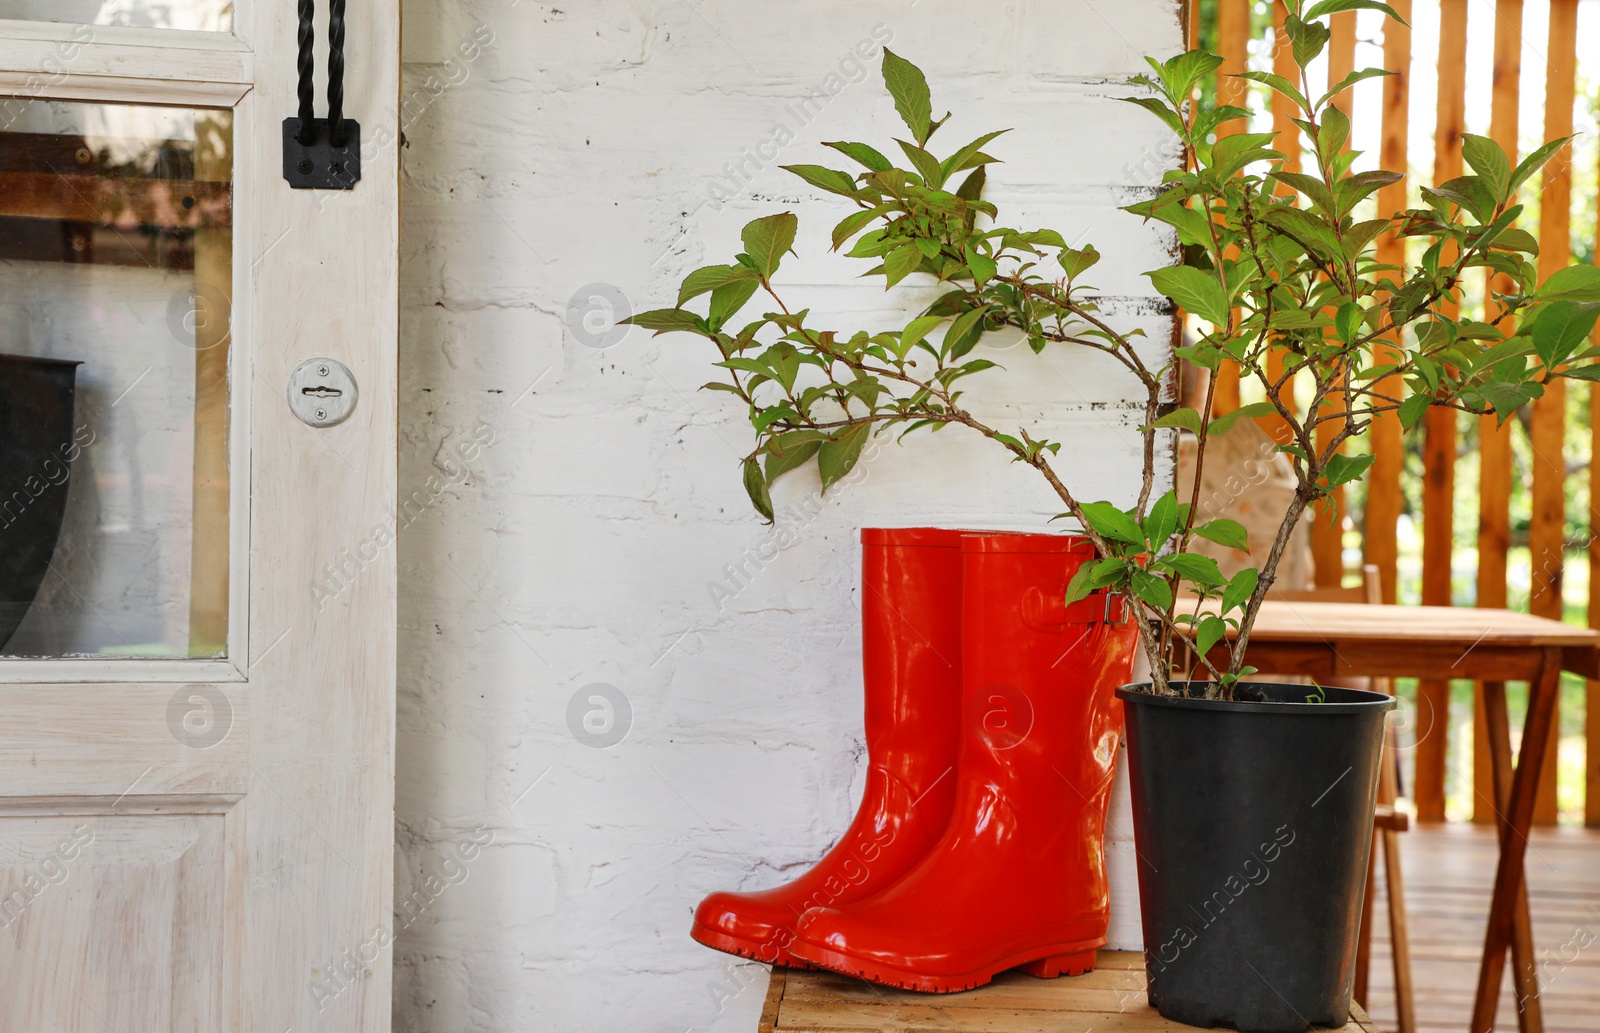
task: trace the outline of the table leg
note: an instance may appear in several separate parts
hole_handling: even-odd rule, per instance
[[[1358,933],[1356,963],[1352,991],[1353,998],[1365,1007],[1369,1006],[1370,957],[1373,938],[1372,925],[1375,916],[1377,865],[1380,836],[1375,828],[1369,858],[1369,864]]]
[[[1507,951],[1516,937],[1518,898],[1525,900],[1524,873],[1526,846],[1543,760],[1551,738],[1560,678],[1561,649],[1546,648],[1539,674],[1530,685],[1528,713],[1523,730],[1522,742],[1506,803],[1500,813],[1500,849],[1470,1033],[1493,1033]],[[1523,1027],[1531,1033],[1542,1033],[1542,1019],[1524,1010]],[[1533,976],[1530,948],[1526,968],[1519,964],[1516,968]],[[1538,1003],[1536,986],[1526,1000],[1536,1008]]]
[[[1533,950],[1530,913],[1525,879],[1519,879],[1514,896],[1511,946],[1514,989],[1517,997],[1519,1029],[1524,1033],[1541,1033],[1543,1027],[1541,1002],[1537,982],[1537,964]],[[1502,853],[1507,845],[1506,815],[1511,791],[1512,769],[1508,713],[1504,683],[1486,682],[1483,686],[1484,713],[1498,831]]]

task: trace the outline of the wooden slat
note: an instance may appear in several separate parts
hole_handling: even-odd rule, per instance
[[[1378,567],[1383,602],[1397,602],[1398,523],[1403,507],[1401,478],[1404,462],[1404,441],[1398,413],[1389,411],[1373,417],[1370,439],[1375,462],[1368,473],[1364,539],[1364,561]],[[1384,68],[1394,74],[1383,79],[1383,101],[1379,166],[1402,172],[1408,169],[1409,91],[1412,55],[1411,31],[1407,25],[1387,18],[1384,22]],[[1377,256],[1380,263],[1403,267],[1406,263],[1405,239],[1389,232],[1378,241]],[[1406,209],[1406,180],[1378,190],[1377,205],[1382,214]],[[1398,377],[1388,377],[1379,382],[1383,393],[1398,397],[1404,389]],[[1397,0],[1390,5],[1408,22],[1411,16],[1411,0]],[[1377,361],[1399,361],[1399,351],[1391,344],[1382,348]]]
[[[1480,460],[1477,605],[1502,609],[1507,604],[1507,557],[1510,541],[1510,500],[1512,489],[1511,422],[1500,428],[1493,416],[1479,417]],[[1518,151],[1518,107],[1520,90],[1523,0],[1496,0],[1491,122],[1489,134],[1515,162]],[[1489,748],[1480,700],[1476,708],[1474,782],[1474,822],[1493,823],[1493,782],[1489,762]],[[1509,292],[1510,284],[1496,280],[1495,287],[1502,293]]]
[[[1452,601],[1454,473],[1457,460],[1456,412],[1446,408],[1433,408],[1425,418],[1424,469],[1422,496],[1424,530],[1422,548],[1422,603],[1447,607]],[[1468,0],[1441,0],[1433,182],[1443,183],[1462,174],[1461,138],[1465,127],[1465,88],[1467,53]],[[1444,821],[1449,721],[1449,681],[1423,681],[1418,688],[1418,723],[1413,798],[1420,821]],[[1453,300],[1445,310],[1453,318],[1458,312]]]
[[[189,643],[191,656],[222,655],[226,650],[229,610],[229,567],[230,481],[228,464],[230,403],[228,375],[231,340],[233,231],[227,225],[197,229],[194,242],[195,381]],[[201,116],[197,125],[195,155],[197,180],[227,180],[233,162],[231,113]]]
[[[24,217],[100,223],[131,231],[143,225],[179,228],[232,225],[231,186],[225,183],[126,178],[102,179],[98,177],[49,173],[12,172],[0,174],[0,216]]]
[[[1217,103],[1245,106],[1247,102],[1247,81],[1233,76],[1248,69],[1248,45],[1251,34],[1251,0],[1217,0],[1216,29],[1216,53],[1224,59],[1217,71]],[[1240,379],[1237,364],[1226,360],[1216,373],[1213,406],[1214,413],[1224,413],[1237,409],[1240,403]],[[1221,128],[1222,133],[1240,132],[1245,128],[1245,122],[1236,122]]]
[[[1529,534],[1531,569],[1530,612],[1555,619],[1561,618],[1565,533],[1566,460],[1564,455],[1566,380],[1556,379],[1546,385],[1545,394],[1533,404],[1530,431],[1532,474],[1532,509]],[[1543,140],[1571,136],[1575,96],[1578,0],[1550,0]],[[1546,165],[1542,175],[1539,267],[1541,279],[1572,263],[1570,225],[1571,185],[1570,162],[1559,156]],[[1537,824],[1555,824],[1558,820],[1558,750],[1553,748],[1547,752],[1533,818]]]
[[[758,1033],[774,1033],[786,987],[786,978],[789,970],[779,965],[770,969],[769,985],[758,1024]]]
[[[1082,976],[1043,980],[1012,972],[1002,973],[988,986],[959,994],[931,995],[875,986],[828,971],[774,971],[774,981],[783,980],[772,1029],[774,1033],[954,1033],[1182,1033],[1192,1028],[1162,1018],[1146,1001],[1142,955],[1137,953],[1100,951],[1096,971]],[[1381,1033],[1363,1009],[1354,1005],[1345,1033]]]
[[[1600,628],[1600,533],[1596,533],[1600,526],[1600,480],[1600,384],[1591,384],[1589,398],[1589,412],[1591,431],[1591,453],[1589,477],[1589,520],[1590,533],[1588,550],[1589,574],[1588,624],[1594,628]],[[1591,680],[1586,685],[1585,822],[1587,826],[1600,828],[1600,681]],[[1600,197],[1597,197],[1597,228],[1594,261],[1600,265]],[[1600,326],[1596,327],[1593,341],[1600,346]]]
[[[1346,497],[1341,486],[1331,496],[1315,505],[1310,534],[1315,584],[1320,587],[1332,587],[1341,584],[1343,577],[1343,528]],[[1355,12],[1343,12],[1330,18],[1331,37],[1328,47],[1328,83],[1333,84],[1341,81],[1353,70],[1356,20]],[[1343,427],[1342,420],[1331,420],[1318,426],[1315,439],[1319,450],[1324,449]],[[1351,97],[1347,92],[1336,104],[1349,115]],[[1324,414],[1338,412],[1340,408],[1324,407]]]
[[[1462,824],[1424,826],[1401,837],[1406,899],[1416,990],[1418,1033],[1465,1033],[1471,1006],[1471,992],[1478,969],[1486,901],[1496,864],[1497,836],[1495,829]],[[1536,829],[1530,837],[1527,878],[1534,933],[1541,964],[1541,1001],[1547,1033],[1593,1033],[1600,1010],[1600,958],[1592,947],[1580,948],[1600,927],[1600,915],[1593,908],[1600,899],[1600,832],[1572,828]],[[1397,1017],[1390,974],[1382,956],[1386,948],[1385,908],[1379,907],[1368,1009],[1377,1022],[1394,1029]],[[1505,993],[1495,1029],[1509,1033],[1517,1029],[1514,999]]]

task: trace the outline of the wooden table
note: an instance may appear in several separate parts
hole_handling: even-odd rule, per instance
[[[1139,953],[1101,951],[1095,972],[1043,981],[1015,971],[1000,974],[990,985],[962,993],[935,995],[878,987],[858,979],[827,972],[774,969],[759,1028],[760,1033],[937,1033],[944,1031],[1003,1031],[1013,1033],[1194,1033],[1194,1028],[1166,1020],[1146,1004],[1144,961]],[[1354,1007],[1344,1033],[1382,1033],[1359,1007]]]
[[[1524,880],[1525,855],[1541,766],[1552,736],[1562,670],[1600,679],[1600,632],[1511,611],[1494,609],[1273,601],[1264,604],[1250,637],[1246,660],[1262,671],[1332,679],[1346,675],[1482,680],[1491,762],[1498,799],[1499,852],[1470,1033],[1491,1033],[1509,948],[1513,954],[1513,980],[1519,1000],[1519,1022],[1524,1033],[1543,1033],[1536,968]],[[1527,681],[1530,685],[1529,705],[1516,765],[1512,764],[1504,682]],[[1214,664],[1226,655],[1220,647],[1211,657]]]

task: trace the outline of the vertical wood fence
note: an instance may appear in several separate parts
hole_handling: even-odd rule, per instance
[[[1438,53],[1414,53],[1412,30],[1390,22],[1383,25],[1382,65],[1395,74],[1382,80],[1377,137],[1377,166],[1408,171],[1413,133],[1433,136],[1432,183],[1462,175],[1468,75],[1492,78],[1488,135],[1518,160],[1524,53],[1539,55],[1544,69],[1544,139],[1572,135],[1578,86],[1579,0],[1550,0],[1547,39],[1524,38],[1524,0],[1389,0],[1407,21],[1427,4],[1438,9]],[[1531,407],[1526,435],[1531,462],[1531,512],[1527,533],[1531,579],[1527,598],[1511,597],[1508,558],[1514,544],[1511,505],[1515,472],[1513,435],[1522,433],[1515,419],[1498,428],[1491,417],[1477,420],[1477,606],[1521,608],[1560,620],[1566,543],[1565,502],[1568,490],[1567,382],[1558,380]],[[1420,451],[1421,603],[1451,604],[1455,527],[1456,466],[1465,460],[1457,413],[1433,409],[1410,444]],[[1386,601],[1396,600],[1400,557],[1398,526],[1405,510],[1407,440],[1394,413],[1375,421],[1369,439],[1375,461],[1368,473],[1361,531],[1363,562],[1378,567]],[[1232,76],[1268,58],[1251,56],[1251,44],[1281,39],[1285,7],[1281,0],[1186,0],[1191,39],[1223,56],[1216,84],[1219,101],[1246,104],[1247,82]],[[1415,803],[1421,820],[1444,820],[1449,768],[1447,729],[1468,715],[1451,713],[1448,682],[1423,682],[1418,691]],[[1573,263],[1571,153],[1548,164],[1539,183],[1527,186],[1524,200],[1537,199],[1540,276]],[[1600,827],[1600,683],[1590,682],[1586,690],[1585,822]],[[1322,512],[1312,522],[1311,545],[1319,586],[1338,585],[1345,573],[1343,528]],[[1333,15],[1327,55],[1329,82],[1337,82],[1355,66],[1358,24],[1355,11]],[[1474,821],[1494,821],[1481,685],[1475,709]],[[1587,622],[1600,628],[1600,492],[1589,492]],[[1425,68],[1438,77],[1434,125],[1410,124],[1412,78]],[[1274,96],[1268,110],[1291,169],[1300,160],[1300,141],[1286,103]],[[1542,776],[1536,821],[1553,824],[1557,816],[1557,752],[1551,749]],[[1600,482],[1600,384],[1588,385],[1589,396],[1591,484]],[[1225,368],[1217,375],[1216,406],[1220,413],[1241,404],[1238,371]],[[1492,62],[1473,68],[1468,45],[1469,13],[1475,34],[1493,34]],[[1387,212],[1406,206],[1405,182],[1381,191],[1377,204]],[[1403,264],[1406,242],[1393,236],[1380,241],[1380,261]],[[1293,71],[1287,47],[1274,45],[1269,61],[1280,75]]]

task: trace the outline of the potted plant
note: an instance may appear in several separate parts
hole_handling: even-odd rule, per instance
[[[820,330],[811,311],[789,304],[775,275],[795,239],[796,217],[785,212],[749,223],[735,261],[696,270],[685,279],[676,306],[634,316],[647,329],[693,333],[716,344],[726,379],[706,384],[746,406],[757,440],[741,467],[752,506],[771,521],[770,483],[815,459],[825,489],[849,472],[871,435],[961,425],[1043,476],[1096,551],[1070,580],[1066,603],[1106,589],[1127,597],[1151,681],[1117,690],[1126,706],[1151,1003],[1174,1020],[1266,1031],[1345,1022],[1387,697],[1356,690],[1259,684],[1245,662],[1251,629],[1301,516],[1364,473],[1372,459],[1342,451],[1387,412],[1409,430],[1434,405],[1506,419],[1555,377],[1600,378],[1588,337],[1600,308],[1600,267],[1568,267],[1539,284],[1516,193],[1567,141],[1551,141],[1516,165],[1489,139],[1464,138],[1469,175],[1421,191],[1421,208],[1378,212],[1373,194],[1403,178],[1401,172],[1354,171],[1348,119],[1336,103],[1370,68],[1318,92],[1305,72],[1329,42],[1328,16],[1355,8],[1394,10],[1370,0],[1289,0],[1285,27],[1298,77],[1245,72],[1293,104],[1305,146],[1305,171],[1289,170],[1270,133],[1232,132],[1247,110],[1196,102],[1195,93],[1222,60],[1198,50],[1152,65],[1129,100],[1163,121],[1182,142],[1186,157],[1155,196],[1125,210],[1173,227],[1180,261],[1147,274],[1154,288],[1200,321],[1196,339],[1169,352],[1100,312],[1088,275],[1100,255],[1050,229],[1007,229],[983,191],[993,132],[938,158],[927,147],[939,127],[922,72],[885,52],[883,78],[913,139],[898,142],[904,164],[863,143],[830,143],[864,171],[795,164],[788,170],[855,207],[833,230],[833,246],[874,264],[865,275],[939,285],[943,292],[915,320],[883,330]],[[963,406],[959,381],[997,367],[972,351],[987,332],[1022,334],[1031,349],[1092,348],[1120,364],[1143,389],[1142,479],[1135,499],[1097,500],[1079,495],[1060,445],[1021,428],[989,426]],[[1198,538],[1245,549],[1244,528],[1226,517],[1201,522],[1165,483],[1176,433],[1195,436],[1197,488],[1209,443],[1239,418],[1271,418],[1297,484],[1264,562],[1225,578],[1215,561],[1190,551]],[[1234,363],[1252,400],[1230,414],[1177,406],[1171,394],[1179,361],[1213,371]],[[1454,315],[1466,278],[1498,276],[1480,319]],[[1376,261],[1376,242],[1389,233],[1412,240],[1421,260],[1398,269]],[[731,321],[760,291],[763,315],[740,328]],[[709,293],[704,315],[686,306]]]

